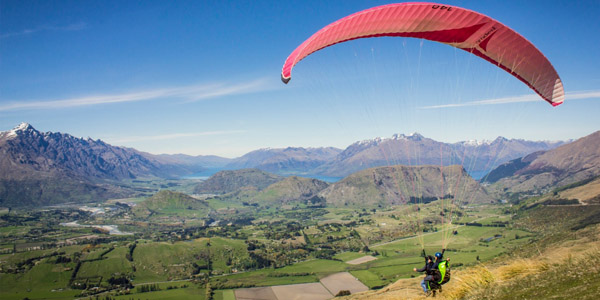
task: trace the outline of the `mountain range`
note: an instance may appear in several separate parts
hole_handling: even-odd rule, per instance
[[[403,165],[413,166],[418,165],[441,165],[446,166],[458,164],[463,165],[472,176],[479,178],[500,164],[536,151],[551,149],[566,143],[562,141],[553,142],[545,141],[529,141],[518,139],[508,139],[499,137],[492,141],[468,141],[453,143],[443,143],[423,136],[417,133],[409,135],[397,134],[389,138],[378,138],[357,142],[349,146],[332,160],[315,169],[313,173],[331,176],[344,177],[357,171],[376,166]]]
[[[37,205],[67,202],[96,201],[117,197],[133,196],[138,192],[122,182],[146,178],[177,178],[200,172],[208,168],[227,169],[254,168],[282,175],[321,175],[341,178],[361,170],[379,166],[404,165],[412,166],[423,165],[463,165],[471,175],[488,171],[501,164],[536,151],[545,151],[561,145],[566,142],[538,142],[501,138],[485,142],[469,141],[450,144],[436,141],[418,134],[404,135],[395,135],[390,138],[377,138],[354,143],[343,150],[331,147],[315,148],[292,147],[277,149],[260,149],[234,159],[215,156],[156,155],[124,147],[113,146],[100,140],[77,138],[65,133],[41,132],[24,122],[11,130],[0,132],[0,205]]]
[[[238,158],[232,159],[225,167],[229,169],[257,168],[269,172],[285,174],[286,173],[309,173],[321,166],[335,159],[342,150],[332,147],[310,148],[292,147],[286,148],[268,148],[256,150],[248,153]]]

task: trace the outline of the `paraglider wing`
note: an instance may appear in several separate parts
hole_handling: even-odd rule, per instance
[[[391,36],[420,38],[443,43],[467,51],[484,59],[508,72],[526,84],[544,99],[554,106],[561,104],[564,100],[564,92],[562,83],[556,71],[549,61],[533,44],[516,32],[497,21],[480,13],[453,6],[430,3],[400,3],[379,6],[356,13],[341,19],[321,29],[305,41],[292,52],[285,62],[281,76],[283,82],[288,83],[291,78],[291,71],[298,62],[316,51],[338,43],[361,38]]]

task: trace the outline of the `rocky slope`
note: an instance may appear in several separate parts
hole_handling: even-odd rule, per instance
[[[67,134],[48,132],[40,132],[27,123],[22,123],[14,129],[0,133],[0,179],[21,179],[30,178],[44,174],[61,175],[95,180],[100,179],[121,180],[142,177],[167,177],[192,171],[181,165],[165,162],[152,155],[129,148],[112,146],[100,140],[77,138]]]
[[[506,170],[511,169],[514,171],[508,172],[502,172],[498,169],[490,174],[500,174],[503,176],[494,176],[495,184],[491,187],[498,192],[511,193],[542,192],[551,188],[559,187],[596,176],[600,175],[600,131],[579,139],[573,142],[543,153],[521,159],[520,162],[511,162],[514,167],[510,168],[508,164],[501,166]]]
[[[383,206],[419,202],[427,202],[436,200],[440,197],[453,198],[455,203],[491,202],[495,200],[474,180],[464,170],[461,166],[454,165],[446,167],[434,166],[404,166],[382,167],[373,168],[357,172],[333,184],[318,194],[325,199],[328,205],[341,206],[349,205],[370,206],[379,205]]]
[[[255,201],[263,203],[267,202],[283,204],[294,202],[306,203],[312,205],[325,204],[322,198],[317,197],[318,193],[328,187],[328,183],[316,179],[299,177],[295,176],[291,176],[269,186],[260,192],[254,197]]]

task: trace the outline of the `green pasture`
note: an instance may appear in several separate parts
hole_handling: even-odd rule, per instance
[[[248,258],[247,246],[245,242],[241,240],[222,238],[210,238],[210,255],[212,263],[213,272],[217,271],[221,273],[230,273],[232,270],[232,266]],[[228,261],[231,261],[230,265],[226,265]]]
[[[284,267],[276,270],[277,272],[286,273],[314,273],[320,277],[333,273],[344,271],[348,265],[342,262],[330,260],[320,259],[314,259],[307,261],[301,262],[293,265]]]
[[[150,242],[138,243],[133,255],[134,260],[132,265],[135,266],[135,278],[136,282],[150,282],[189,278],[192,274],[194,270],[193,263],[203,266],[207,264],[206,257],[210,257],[213,273],[218,274],[230,273],[235,263],[247,258],[248,255],[245,242],[242,240],[214,237],[209,239],[205,238],[189,241],[177,242],[173,243],[167,242]]]
[[[317,282],[320,278],[330,274],[346,270],[348,265],[342,262],[338,261],[319,259],[315,259],[276,269],[270,268],[211,278],[211,284],[216,287],[222,286],[229,287],[271,286],[274,285],[295,284],[302,283]]]
[[[83,251],[82,254],[81,259],[82,261],[99,259],[102,253],[109,249],[110,245],[102,245],[104,246],[96,247]]]
[[[214,300],[236,300],[234,292],[234,290],[230,289],[226,290],[216,290],[213,297]]]
[[[215,288],[224,288],[228,289],[242,287],[267,286],[304,283],[316,282],[320,279],[315,275],[294,275],[292,274],[288,276],[273,276],[273,274],[282,272],[280,268],[276,270],[272,269],[263,269],[254,271],[238,273],[225,276],[211,277],[211,285]]]
[[[4,238],[10,236],[10,235],[14,236],[18,236],[27,233],[32,228],[34,228],[31,226],[3,226],[5,227],[0,227],[0,237]]]
[[[72,273],[71,269],[76,265],[74,263],[60,264],[54,264],[56,257],[46,258],[41,260],[25,273],[13,274],[0,273],[0,298],[5,299],[22,299],[26,297],[31,299],[52,298],[69,298],[80,292],[74,292],[70,290],[58,291],[60,289],[65,289],[68,285]]]
[[[235,202],[229,201],[223,201],[219,199],[215,198],[209,198],[205,200],[208,202],[209,207],[215,210],[221,209],[224,208],[240,208],[244,207],[242,203]]]
[[[82,263],[76,278],[85,278],[97,276],[102,276],[104,282],[105,282],[112,277],[118,277],[132,273],[131,263],[126,259],[126,255],[129,251],[129,248],[125,246],[121,246],[116,248],[104,256],[103,259]]]
[[[196,240],[189,242],[178,242],[174,243],[166,242],[150,242],[138,243],[133,254],[133,261],[132,265],[135,266],[135,279],[136,283],[163,281],[187,278],[191,276],[192,268],[191,263],[198,261],[197,254],[206,250],[206,242],[202,240]]]

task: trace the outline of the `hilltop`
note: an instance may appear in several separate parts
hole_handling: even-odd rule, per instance
[[[264,203],[273,202],[283,204],[287,204],[294,201],[303,202],[313,205],[324,204],[323,200],[316,195],[330,185],[327,183],[316,179],[291,176],[280,181],[270,185],[266,188],[258,193],[255,197],[259,202]]]
[[[252,188],[244,187],[218,197],[218,199],[227,203],[233,202],[240,203],[245,203],[245,205],[263,206],[284,205],[304,205],[320,207],[325,205],[325,199],[318,196],[318,193],[328,187],[328,183],[316,179],[294,176],[290,176],[267,186],[259,190]]]
[[[372,168],[354,173],[325,189],[318,195],[326,199],[328,205],[341,206],[350,205],[373,206],[386,206],[400,204],[429,202],[443,198],[454,198],[457,203],[484,202],[488,203],[494,201],[481,186],[467,174],[465,170],[459,165],[445,167],[435,166],[400,166]]]
[[[274,183],[283,180],[284,177],[256,169],[242,169],[240,170],[231,170],[221,171],[215,174],[206,180],[197,185],[194,192],[198,194],[224,194],[240,190],[244,188],[249,189],[261,190]]]
[[[155,213],[159,213],[172,210],[188,210],[206,214],[211,209],[206,201],[196,199],[183,193],[166,190],[162,190],[135,206],[134,211],[138,214],[149,215]]]

